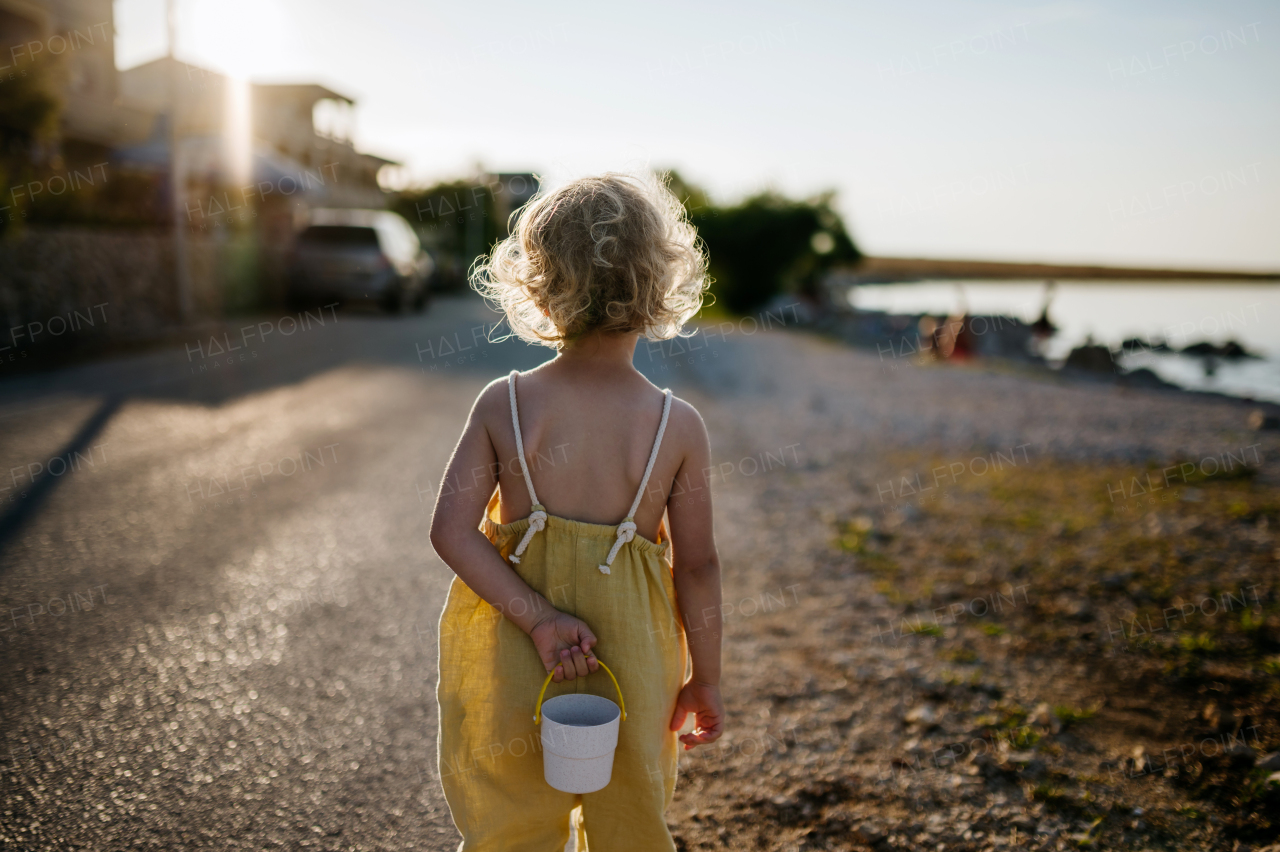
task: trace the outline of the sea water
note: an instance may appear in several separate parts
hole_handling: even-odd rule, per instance
[[[1222,344],[1232,339],[1262,358],[1231,361],[1147,350],[1126,350],[1117,360],[1125,369],[1149,368],[1160,377],[1179,386],[1280,403],[1280,284],[1243,284],[1239,282],[1102,281],[1058,282],[1051,290],[1043,280],[1002,281],[980,280],[959,282],[934,280],[908,283],[860,285],[850,288],[850,303],[857,308],[905,314],[928,313],[941,316],[966,312],[976,315],[1005,315],[1033,323],[1045,306],[1057,332],[1046,342],[1043,353],[1051,362],[1060,362],[1072,349],[1089,341],[1120,350],[1123,340],[1138,338],[1179,350],[1199,342]]]

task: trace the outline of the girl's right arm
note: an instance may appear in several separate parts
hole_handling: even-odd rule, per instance
[[[486,424],[494,422],[495,409],[506,406],[505,382],[493,382],[478,398],[446,469],[437,498],[431,523],[430,540],[438,555],[470,589],[531,637],[548,673],[554,670],[553,681],[571,680],[599,669],[595,658],[586,656],[597,639],[583,621],[555,609],[543,596],[529,586],[502,557],[477,525],[497,482],[498,460]]]

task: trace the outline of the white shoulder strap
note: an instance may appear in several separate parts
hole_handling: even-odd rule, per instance
[[[538,504],[538,499],[531,478],[524,452],[522,434],[519,421],[515,382],[517,371],[513,370],[508,377],[510,407],[514,432],[516,441],[519,462],[532,504]]]
[[[611,564],[623,544],[634,539],[637,528],[634,520],[634,516],[642,500],[659,451],[669,416],[672,398],[671,390],[667,388],[664,392],[664,406],[659,426],[641,483],[626,518],[618,525],[615,541],[604,563],[597,566],[602,573],[609,574]]]
[[[519,564],[522,555],[535,533],[545,528],[547,517],[545,509],[538,501],[525,456],[519,419],[515,385],[515,378],[518,371],[512,370],[508,377],[510,406],[519,462],[523,476],[530,498],[533,510],[529,517],[529,526],[514,552],[508,557],[511,562]]]
[[[664,405],[662,415],[647,465],[638,491],[628,513],[628,519],[633,518],[643,498],[647,484],[658,455],[668,419],[672,398],[672,392],[667,388],[664,392]]]

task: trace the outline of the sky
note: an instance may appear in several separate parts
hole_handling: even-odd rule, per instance
[[[422,0],[178,0],[177,55],[188,62],[260,82],[318,82],[355,99],[355,143],[362,150],[399,160],[411,180],[421,184],[477,171],[534,171],[552,184],[602,170],[675,169],[724,204],[767,189],[803,197],[831,190],[857,244],[873,255],[1280,271],[1280,4],[1270,0],[1143,0],[1031,3],[934,0],[820,3],[440,3]],[[125,69],[165,53],[164,0],[115,0],[117,63]]]

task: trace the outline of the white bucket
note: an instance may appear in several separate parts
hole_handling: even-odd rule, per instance
[[[567,793],[590,793],[602,789],[609,783],[622,715],[619,706],[609,699],[589,694],[566,694],[548,700],[541,707],[541,739],[544,762],[544,777],[551,787]]]
[[[614,754],[617,745],[620,721],[627,719],[625,702],[618,682],[612,671],[597,657],[593,657],[609,677],[618,693],[619,704],[603,697],[586,694],[568,694],[555,697],[543,703],[542,699],[553,677],[552,672],[546,675],[535,710],[534,724],[542,723],[540,736],[544,760],[544,778],[552,788],[568,793],[591,793],[604,788],[610,781]]]

